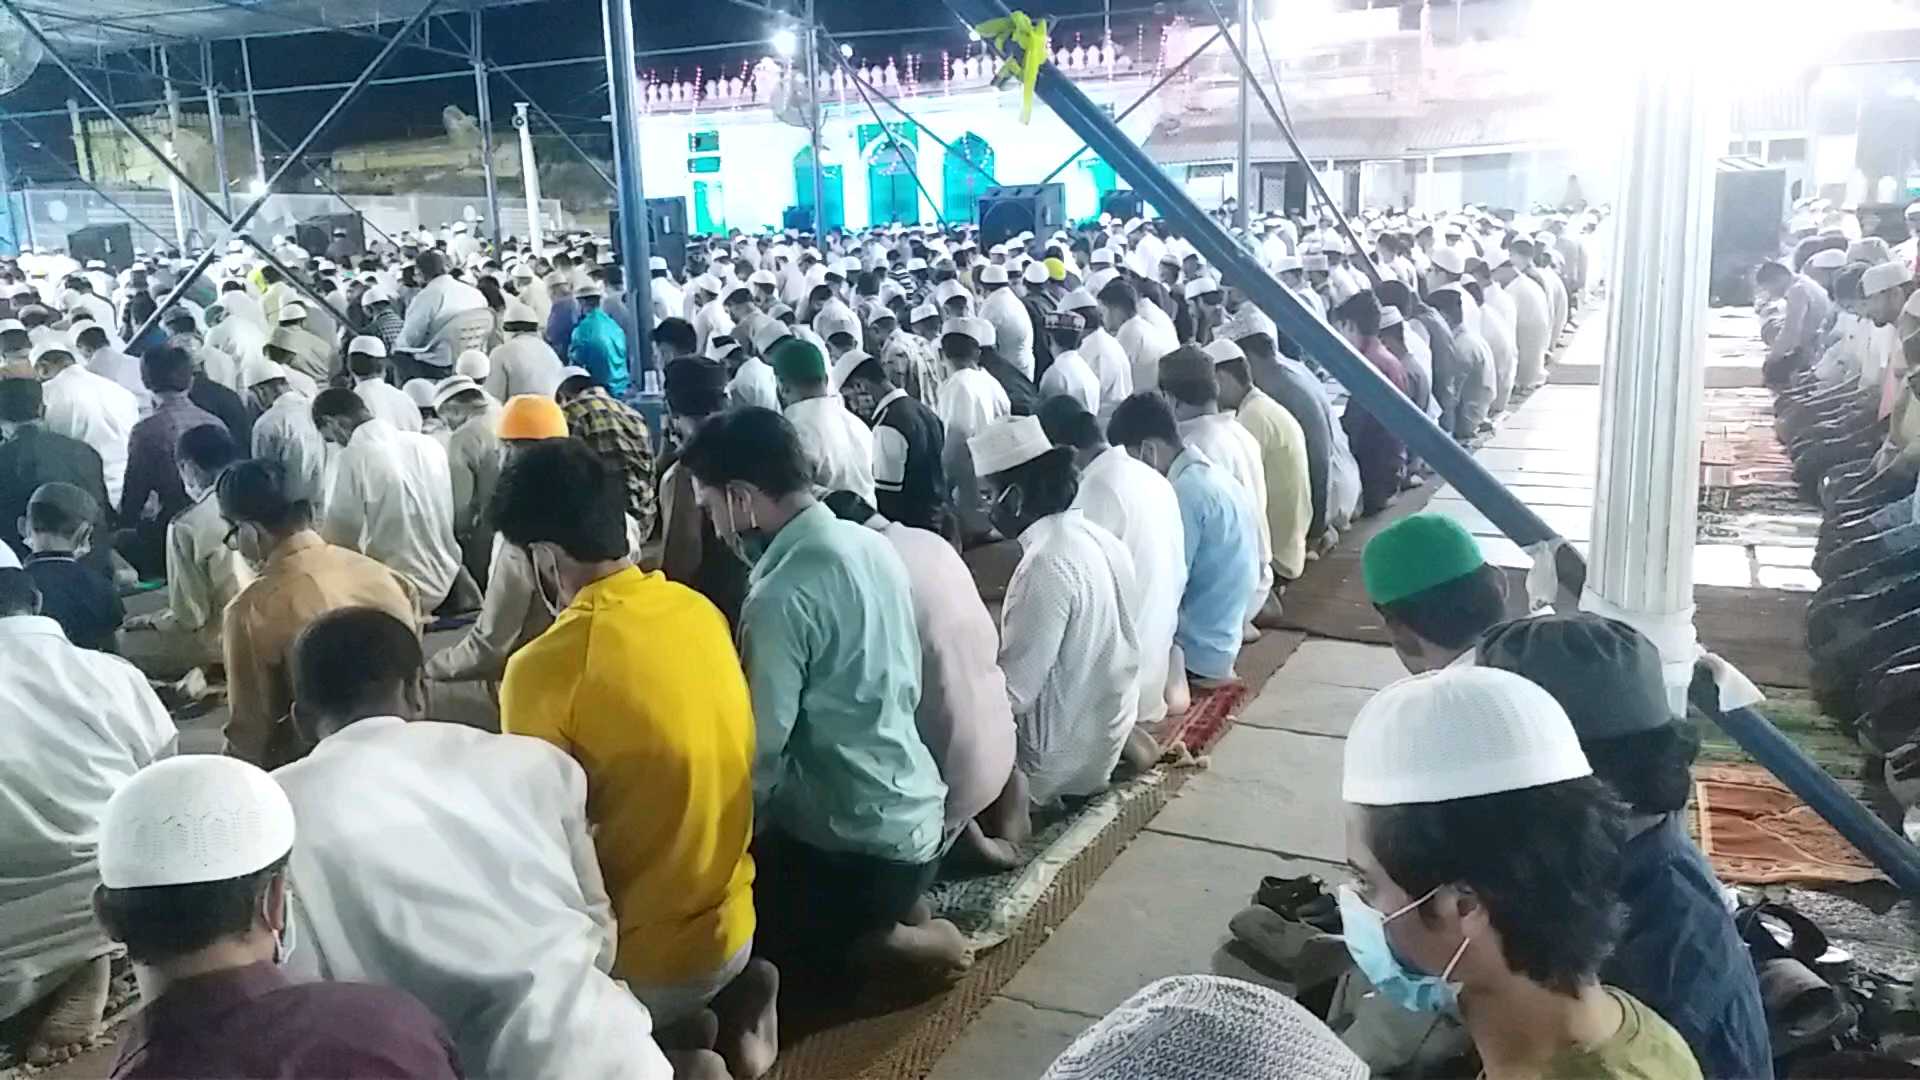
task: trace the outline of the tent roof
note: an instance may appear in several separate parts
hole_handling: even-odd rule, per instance
[[[84,0],[76,9],[54,0],[20,0],[19,6],[63,52],[78,55],[204,40],[225,40],[251,36],[323,31],[398,23],[418,12],[425,0]],[[527,0],[444,0],[435,11],[448,14],[523,2]]]

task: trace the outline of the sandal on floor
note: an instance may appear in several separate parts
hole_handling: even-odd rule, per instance
[[[1810,919],[1781,903],[1765,902],[1740,908],[1734,920],[1754,959],[1775,1058],[1822,1044],[1850,1029],[1859,1016],[1835,987],[1815,972],[1814,966],[1829,947],[1827,936]]]
[[[1275,912],[1284,918],[1309,925],[1328,933],[1338,934],[1342,929],[1336,900],[1326,889],[1323,881],[1314,874],[1291,878],[1269,876],[1263,878],[1254,896],[1254,902]]]

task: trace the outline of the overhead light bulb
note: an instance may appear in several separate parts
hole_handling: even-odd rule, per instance
[[[850,44],[841,44],[840,49],[841,55],[846,58],[851,58],[855,52]]]
[[[784,28],[775,32],[771,37],[770,42],[775,52],[783,57],[792,57],[797,49],[797,36],[793,30]]]

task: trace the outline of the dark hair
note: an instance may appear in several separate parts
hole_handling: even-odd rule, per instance
[[[1618,895],[1622,847],[1626,838],[1625,809],[1600,780],[1586,777],[1541,786],[1443,802],[1364,809],[1367,843],[1384,872],[1409,896],[1420,896],[1442,885],[1468,885],[1483,905],[1501,940],[1503,959],[1510,969],[1549,989],[1571,997],[1596,976],[1620,933],[1621,911]],[[1424,920],[1429,916],[1423,903],[1415,913]]]
[[[1407,627],[1421,638],[1449,649],[1469,648],[1490,628],[1506,619],[1506,581],[1503,570],[1486,563],[1470,573],[1393,602],[1376,606],[1386,617]]]
[[[1633,811],[1646,814],[1674,813],[1685,808],[1693,792],[1692,765],[1701,747],[1701,737],[1690,721],[1681,719],[1660,727],[1614,738],[1581,742],[1595,776],[1608,784]]]
[[[197,321],[191,312],[183,310],[177,310],[169,313],[162,324],[170,331],[177,334],[191,333],[195,334],[199,333],[199,326]]]
[[[719,413],[704,424],[683,449],[681,461],[703,485],[714,489],[733,482],[751,484],[770,497],[778,498],[808,489],[811,480],[795,430],[781,414],[759,407],[740,407]]]
[[[265,459],[248,459],[234,463],[222,471],[215,485],[216,497],[221,515],[231,522],[254,524],[272,532],[283,533],[306,525],[311,519],[311,508],[306,500],[289,498],[287,476],[281,462]]]
[[[1860,264],[1852,264],[1840,270],[1834,278],[1833,287],[1833,297],[1836,301],[1860,299],[1864,296],[1861,287],[1861,280],[1866,267]]]
[[[371,414],[364,400],[354,390],[338,387],[332,387],[323,390],[315,396],[311,406],[311,417],[316,425],[330,419],[339,418],[359,423],[370,420]]]
[[[428,249],[420,252],[415,259],[415,265],[420,277],[424,280],[446,273],[447,269],[447,257],[436,249]]]
[[[1019,486],[1024,494],[1022,513],[1035,519],[1069,509],[1078,493],[1078,474],[1073,462],[1073,451],[1070,447],[1058,446],[1035,458],[997,474],[1001,486]]]
[[[617,290],[624,288],[624,269],[620,264],[615,263],[603,268],[603,281],[606,287]]]
[[[1263,332],[1254,332],[1236,339],[1235,343],[1247,354],[1264,360],[1275,359],[1277,347],[1274,338]]]
[[[1096,298],[1100,303],[1113,306],[1126,311],[1136,310],[1139,300],[1139,293],[1132,283],[1122,278],[1116,278],[1102,287]]]
[[[825,495],[822,500],[835,515],[843,520],[858,524],[865,525],[878,511],[853,491],[836,490]]]
[[[1244,358],[1236,358],[1219,362],[1215,364],[1216,383],[1219,375],[1224,374],[1231,377],[1243,386],[1251,387],[1253,383],[1249,361]]]
[[[727,397],[727,372],[723,364],[691,356],[682,356],[668,362],[664,371],[664,393],[670,412],[683,417],[705,417],[725,408]]]
[[[563,379],[556,388],[554,396],[558,400],[568,400],[584,392],[595,384],[591,376],[583,374],[575,374]]]
[[[698,348],[697,334],[693,327],[687,320],[676,317],[670,317],[663,320],[651,330],[651,338],[658,345],[666,345],[670,356],[691,356]]]
[[[259,904],[273,875],[283,870],[288,857],[283,856],[266,867],[246,875],[217,881],[121,889],[101,887],[99,894],[100,913],[111,935],[126,945],[130,959],[144,964],[170,960],[202,949],[224,938],[246,933],[252,927]]]
[[[1218,400],[1218,385],[1213,359],[1196,345],[1185,345],[1159,359],[1158,388],[1180,403],[1197,406],[1215,404]]]
[[[940,339],[940,346],[943,356],[953,360],[977,360],[982,351],[981,344],[969,335],[954,333],[943,333]]]
[[[1385,279],[1373,288],[1378,300],[1382,305],[1398,309],[1405,317],[1411,318],[1415,312],[1413,292],[1405,283],[1397,279]]]
[[[194,370],[191,356],[187,351],[176,346],[167,345],[147,350],[141,361],[142,381],[147,388],[155,392],[185,392],[191,388]]]
[[[630,552],[625,523],[626,493],[624,472],[577,438],[541,440],[518,454],[502,473],[488,511],[499,533],[521,548],[536,542],[552,542],[581,562],[619,559]]]
[[[1114,444],[1129,447],[1141,445],[1149,438],[1158,438],[1177,447],[1182,445],[1177,423],[1171,408],[1163,396],[1153,392],[1140,392],[1129,397],[1117,405],[1108,423],[1108,437]]]
[[[425,659],[415,630],[386,611],[365,606],[336,609],[318,617],[297,636],[291,648],[291,674],[296,708],[336,716],[373,701],[395,686],[406,686],[421,673]]]
[[[364,352],[348,351],[347,366],[350,373],[357,378],[369,378],[380,375],[384,372],[386,362],[383,358]]]
[[[1066,394],[1058,394],[1047,398],[1040,403],[1036,414],[1048,439],[1057,446],[1066,446],[1078,449],[1089,449],[1104,441],[1098,417],[1086,410],[1078,399]]]
[[[43,410],[43,389],[39,380],[30,378],[2,378],[0,382],[0,421],[22,423],[39,419]]]
[[[37,487],[28,500],[26,517],[31,531],[62,537],[74,537],[82,527],[95,523],[100,517],[101,509],[97,501],[83,489],[69,483],[49,482]]]
[[[177,459],[191,464],[211,476],[234,462],[239,456],[232,436],[222,424],[202,424],[188,430],[180,436],[177,445]]]
[[[1451,323],[1461,323],[1464,317],[1464,307],[1461,293],[1454,289],[1441,289],[1429,294],[1428,304],[1441,313],[1443,317]]]
[[[1333,321],[1338,322],[1344,321],[1354,324],[1362,336],[1378,336],[1381,313],[1379,300],[1369,291],[1363,290],[1350,297],[1335,308],[1332,314]]]
[[[852,334],[841,329],[830,334],[827,339],[827,343],[830,347],[843,350],[850,350],[857,344]]]
[[[858,381],[880,385],[891,386],[890,378],[880,361],[868,355],[847,374],[846,381]]]
[[[1755,274],[1757,280],[1779,280],[1793,277],[1793,272],[1787,266],[1775,260],[1765,260],[1757,268]]]
[[[1461,285],[1478,306],[1484,306],[1485,302],[1484,290],[1477,281],[1469,280],[1462,280]]]
[[[22,568],[11,567],[0,570],[0,616],[29,615],[40,613],[42,599],[31,574]]]

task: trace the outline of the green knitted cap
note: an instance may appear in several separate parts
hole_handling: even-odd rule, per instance
[[[826,382],[827,378],[827,365],[819,349],[807,341],[797,338],[790,338],[779,343],[772,351],[769,362],[778,377],[789,382],[810,383]]]
[[[1435,513],[1418,513],[1392,524],[1370,540],[1362,552],[1363,579],[1370,600],[1379,606],[1396,602],[1473,573],[1485,564],[1475,539],[1454,519]]]

